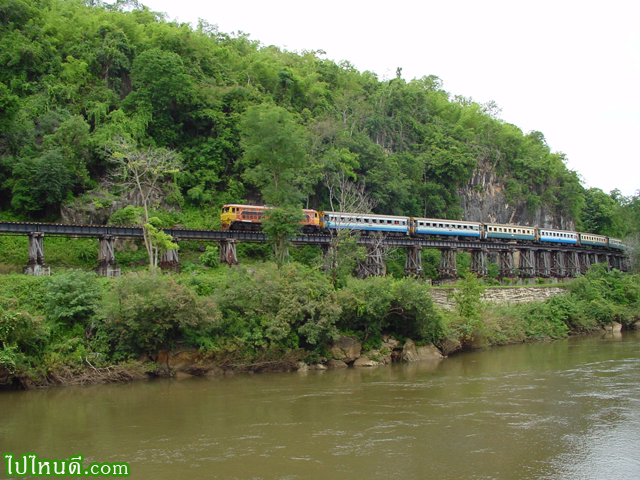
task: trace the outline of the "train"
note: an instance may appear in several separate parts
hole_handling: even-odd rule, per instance
[[[506,224],[473,222],[467,221],[402,216],[323,211],[303,209],[304,219],[300,222],[302,233],[327,233],[343,230],[358,231],[365,235],[382,233],[391,236],[409,236],[417,238],[444,239],[459,241],[483,240],[493,242],[529,244],[571,245],[622,250],[627,249],[620,239],[597,234]],[[226,229],[248,231],[260,231],[262,220],[268,213],[270,207],[235,204],[223,205],[221,216],[221,228]]]

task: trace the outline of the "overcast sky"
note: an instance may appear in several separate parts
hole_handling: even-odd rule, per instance
[[[406,81],[428,75],[438,75],[448,93],[472,98],[480,104],[494,100],[503,111],[499,117],[525,131],[538,130],[544,134],[552,151],[566,153],[568,167],[580,173],[586,187],[596,187],[608,192],[617,188],[627,197],[640,188],[640,0],[498,0],[394,1],[328,0],[313,2],[286,0],[246,0],[233,2],[228,0],[140,0],[152,10],[167,13],[168,19],[195,24],[202,18],[226,33],[243,32],[265,45],[275,45],[290,51],[324,50],[327,58],[338,62],[346,59],[360,71],[368,70],[377,73],[380,79],[393,78],[399,66]]]

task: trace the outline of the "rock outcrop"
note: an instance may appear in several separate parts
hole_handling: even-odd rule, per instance
[[[497,174],[493,165],[487,161],[479,161],[478,165],[467,185],[456,193],[461,199],[461,206],[463,210],[463,220],[481,222],[493,222],[503,224],[512,224],[532,226],[542,228],[554,228],[564,230],[575,230],[575,221],[558,213],[543,205],[532,210],[524,201],[509,203],[505,192],[506,189],[503,178]]]
[[[440,360],[444,357],[439,350],[434,345],[430,345],[417,347],[411,339],[408,339],[405,343],[402,352],[402,360],[405,362],[411,362],[431,360]]]
[[[345,336],[342,335],[329,346],[328,351],[334,359],[340,360],[348,364],[354,362],[361,354],[362,350],[362,346],[359,340],[355,337]]]

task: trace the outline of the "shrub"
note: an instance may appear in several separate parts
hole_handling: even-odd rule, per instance
[[[60,275],[50,277],[45,285],[45,312],[50,319],[71,328],[78,323],[85,327],[96,312],[103,293],[103,289],[96,274],[79,270],[71,270]]]
[[[179,284],[170,277],[146,274],[130,275],[113,282],[111,290],[105,295],[102,305],[102,316],[96,336],[96,344],[107,346],[114,358],[118,360],[145,353],[153,357],[162,349],[171,349],[179,339],[185,339],[192,344],[194,340],[205,337],[215,328],[220,316],[218,309],[209,297],[198,297],[195,292]]]
[[[240,340],[246,348],[271,348],[290,349],[302,346],[314,347],[322,344],[337,334],[335,323],[340,313],[335,294],[326,278],[321,273],[298,264],[284,265],[279,272],[274,264],[266,264],[256,269],[235,269],[225,278],[218,291],[214,296],[222,312],[224,328],[219,334]]]
[[[200,263],[208,267],[212,267],[213,268],[218,267],[220,263],[220,259],[219,248],[217,245],[207,245],[205,251],[199,258]]]
[[[398,280],[388,277],[371,277],[361,280],[350,278],[345,286],[338,293],[338,300],[343,309],[339,324],[341,330],[354,332],[364,343],[363,348],[375,347],[379,344],[383,333],[393,333],[400,336],[409,337],[418,342],[426,341],[434,342],[440,339],[444,333],[444,326],[442,316],[434,306],[431,298],[427,292],[429,287],[422,281],[414,279],[404,279]]]

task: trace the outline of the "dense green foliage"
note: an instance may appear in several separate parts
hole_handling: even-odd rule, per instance
[[[363,280],[350,279],[346,286],[338,291],[338,297],[343,313],[339,326],[344,331],[352,330],[363,341],[365,348],[377,345],[382,339],[382,334],[392,332],[401,337],[413,339],[419,341],[436,342],[441,338],[444,328],[441,315],[435,308],[431,299],[428,295],[428,287],[419,281],[408,279],[397,280],[390,277],[370,277]]]
[[[1,276],[0,316],[0,375],[42,382],[59,367],[80,369],[88,362],[95,367],[142,357],[155,359],[159,353],[179,346],[198,350],[203,357],[219,359],[240,354],[245,360],[258,357],[268,352],[284,355],[288,352],[299,352],[300,357],[322,353],[330,341],[342,331],[354,332],[371,345],[380,341],[382,333],[392,332],[421,341],[436,341],[443,331],[441,315],[434,309],[425,284],[417,280],[394,280],[390,278],[351,281],[345,288],[336,292],[327,276],[321,271],[295,264],[278,267],[268,263],[256,268],[229,270],[225,267],[195,274],[168,276],[135,273],[118,279],[107,280],[77,269],[49,277]],[[374,302],[363,302],[364,294],[369,298],[379,298]]]
[[[109,158],[116,143],[124,141],[142,150],[166,148],[179,152],[184,169],[169,179],[177,185],[170,195],[172,204],[201,208],[233,201],[299,202],[304,199],[311,207],[328,208],[328,194],[322,180],[327,172],[346,172],[353,180],[366,181],[367,193],[377,200],[377,212],[459,218],[462,213],[455,190],[466,184],[476,167],[489,168],[505,178],[509,200],[523,201],[534,207],[545,203],[553,211],[577,218],[585,199],[576,174],[566,168],[561,154],[552,153],[539,132],[526,133],[496,117],[495,104],[480,105],[465,97],[452,97],[434,75],[408,81],[398,78],[382,81],[372,73],[356,71],[348,62],[338,64],[322,58],[323,51],[294,53],[263,45],[244,34],[230,35],[203,21],[196,27],[166,21],[162,15],[128,2],[86,4],[78,0],[3,0],[0,6],[0,185],[3,210],[37,218],[56,218],[60,205],[88,192],[94,192],[114,167]]]
[[[471,274],[460,280],[454,295],[456,311],[442,311],[434,306],[426,284],[422,280],[373,277],[362,280],[351,278],[337,291],[324,271],[294,263],[278,267],[271,262],[249,268],[221,267],[172,276],[133,273],[118,279],[105,279],[84,271],[72,270],[49,277],[31,277],[17,274],[0,276],[0,384],[18,381],[23,385],[55,383],[61,372],[80,374],[87,369],[103,368],[138,359],[157,359],[161,352],[185,348],[198,353],[203,361],[251,363],[260,358],[281,358],[288,355],[298,359],[315,358],[326,354],[326,347],[340,334],[354,335],[360,339],[365,349],[378,348],[384,335],[413,339],[417,343],[435,343],[447,354],[458,349],[539,339],[562,338],[569,334],[593,331],[615,321],[631,329],[640,318],[640,277],[596,268],[567,287],[568,293],[546,301],[510,306],[489,306],[480,298],[485,287]]]
[[[640,318],[640,276],[624,274],[616,270],[607,271],[602,264],[597,264],[585,275],[577,278],[566,286],[567,294],[555,296],[544,302],[534,302],[515,305],[487,305],[480,297],[484,288],[474,276],[468,276],[458,282],[457,289],[454,295],[457,308],[455,312],[447,312],[446,319],[447,330],[440,346],[448,353],[459,348],[506,344],[536,339],[554,339],[573,334],[592,332],[616,322],[621,324],[624,329],[634,329]]]

